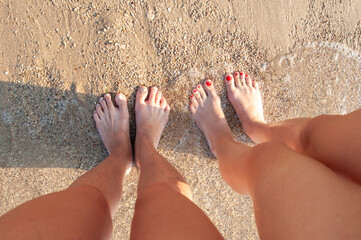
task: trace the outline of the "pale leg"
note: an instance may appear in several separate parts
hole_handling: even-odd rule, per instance
[[[132,224],[131,239],[202,239],[223,239],[218,231],[202,210],[191,201],[192,197],[190,189],[185,180],[169,162],[156,151],[158,143],[163,130],[168,120],[169,111],[169,107],[166,100],[156,88],[152,88],[150,93],[149,100],[145,101],[147,94],[147,88],[141,87],[137,94],[136,105],[136,115],[137,131],[135,151],[136,157],[136,162],[140,170],[140,174],[138,186],[138,197],[136,202],[135,213]]]
[[[82,176],[77,180],[67,189],[63,191],[49,194],[32,200],[23,204],[7,213],[0,218],[0,233],[1,239],[24,239],[28,240],[35,239],[110,239],[112,232],[112,221],[111,214],[115,212],[119,204],[122,193],[122,184],[123,178],[131,166],[132,155],[129,137],[129,118],[125,96],[118,94],[116,100],[118,107],[114,107],[109,95],[102,99],[94,115],[97,127],[105,145],[111,155],[96,167]]]

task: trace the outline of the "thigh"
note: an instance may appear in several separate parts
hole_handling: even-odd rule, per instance
[[[170,239],[174,240],[179,239],[186,240],[195,239],[210,239],[223,239],[219,232],[202,210],[186,197],[165,183],[155,183],[150,185],[139,194],[136,203],[134,218],[132,222],[131,239],[140,239],[144,240],[149,239]]]
[[[281,144],[275,143],[268,143],[257,146],[246,156],[248,164],[247,170],[249,175],[247,182],[254,205],[256,221],[261,239],[361,239],[361,229],[361,187],[330,169],[323,164],[316,160],[293,151]]]
[[[350,178],[351,178],[360,184],[361,182],[361,110],[358,110],[347,115],[341,116],[330,116],[326,115],[318,117],[310,121],[305,127],[301,137],[304,144],[304,153],[309,156],[318,160],[325,164],[334,170],[341,173]]]
[[[1,239],[17,239],[19,240],[24,239],[28,240],[37,239],[57,239],[61,240],[74,239],[92,239],[96,240],[103,239],[110,239],[112,231],[112,222],[109,207],[101,192],[95,188],[90,186],[78,186],[63,191],[49,194],[32,200],[23,204],[7,213],[0,218],[0,233]]]

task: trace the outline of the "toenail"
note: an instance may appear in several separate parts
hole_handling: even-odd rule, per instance
[[[192,105],[190,102],[189,105]]]
[[[195,89],[192,91],[195,93],[198,91]]]
[[[248,77],[248,74],[244,75],[247,77]]]
[[[227,81],[229,81],[233,78],[229,75],[226,77]]]
[[[141,91],[139,92],[144,92],[145,90],[144,86],[143,88],[142,86],[139,90]]]
[[[193,94],[189,97],[193,98],[195,96]]]
[[[241,72],[240,74],[242,77],[243,73],[243,72]]]
[[[119,94],[118,97],[118,99],[123,100],[124,99],[123,95]]]
[[[199,85],[196,87],[201,88],[201,86]]]
[[[153,87],[153,90],[156,91],[159,89],[157,87]]]
[[[101,105],[97,104],[96,106],[99,107]]]
[[[206,84],[207,86],[211,86],[212,83],[209,81],[207,81]]]
[[[111,95],[109,94],[105,94],[106,97],[109,97]]]
[[[238,72],[237,73],[236,71],[235,76],[238,76]]]
[[[101,97],[99,101],[103,101],[103,97]]]

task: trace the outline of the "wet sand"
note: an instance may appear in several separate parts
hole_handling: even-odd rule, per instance
[[[0,204],[0,215],[18,205],[35,197],[65,188],[79,176],[100,162],[107,154],[96,131],[91,115],[98,98],[106,92],[123,92],[129,99],[132,139],[135,134],[134,109],[135,92],[140,85],[159,87],[167,98],[171,108],[170,120],[161,140],[159,150],[185,177],[192,188],[195,201],[215,224],[226,239],[258,239],[251,201],[248,197],[239,196],[230,189],[221,178],[215,158],[211,154],[204,137],[192,119],[188,109],[188,97],[193,87],[207,78],[212,79],[222,99],[222,106],[235,137],[242,142],[253,144],[244,133],[235,113],[228,101],[222,79],[226,72],[240,70],[251,75],[260,82],[264,101],[266,120],[270,122],[299,117],[311,117],[323,114],[345,114],[361,107],[361,0],[352,0],[345,3],[309,1],[227,1],[223,0],[186,2],[130,1],[86,1],[70,2],[58,0],[46,1],[14,1],[0,0]],[[113,239],[128,239],[136,194],[138,172],[134,169],[125,179],[123,201],[114,218],[114,230]]]

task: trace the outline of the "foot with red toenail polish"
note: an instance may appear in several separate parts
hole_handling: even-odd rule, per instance
[[[211,150],[216,157],[216,151],[215,146],[217,145],[216,142],[221,140],[223,136],[231,137],[229,138],[233,139],[231,131],[225,118],[225,116],[221,107],[221,102],[211,81],[207,80],[204,84],[198,91],[194,93],[194,97],[190,98],[191,103],[189,107],[193,117],[199,127],[205,135]]]
[[[234,73],[234,81],[228,81],[228,75],[225,79],[225,83],[227,88],[227,92],[228,98],[235,110],[241,122],[243,127],[246,132],[254,142],[260,142],[260,138],[258,135],[258,130],[261,125],[266,123],[264,119],[263,110],[262,100],[259,88],[257,81],[252,80],[248,75],[241,72],[240,75]]]

